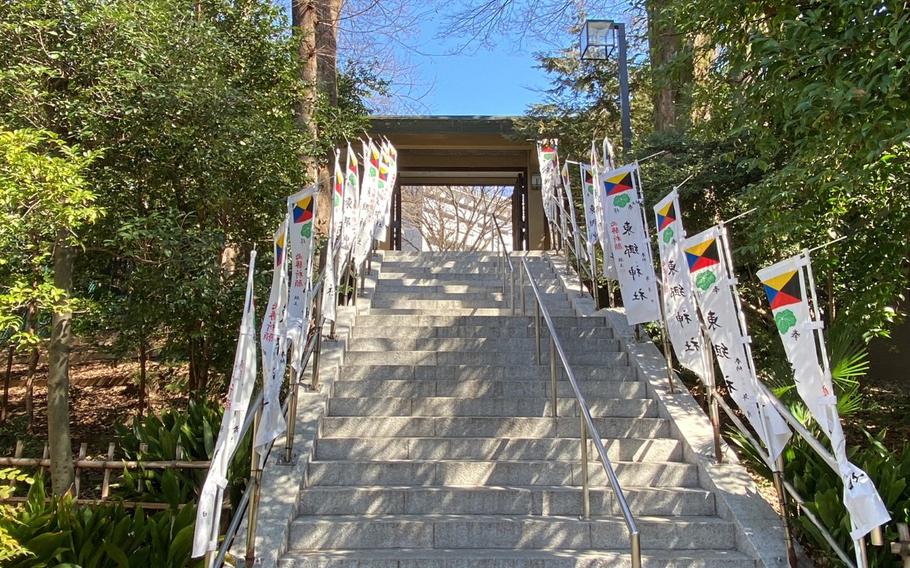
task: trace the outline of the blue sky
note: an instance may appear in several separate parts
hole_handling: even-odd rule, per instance
[[[397,114],[473,115],[522,115],[529,105],[540,101],[543,97],[539,90],[547,88],[549,82],[544,72],[536,67],[533,41],[518,47],[512,38],[502,36],[494,47],[475,47],[469,52],[459,52],[459,48],[465,40],[461,37],[440,38],[445,21],[438,8],[416,4],[405,4],[414,9],[411,15],[418,14],[416,28],[393,38],[384,37],[382,33],[375,35],[374,39],[395,52],[396,56],[408,69],[407,78],[413,85],[391,110],[385,111]],[[290,18],[290,0],[274,0],[286,14]],[[563,41],[572,42],[567,36]]]
[[[480,48],[470,53],[432,57],[415,54],[411,56],[421,75],[431,86],[430,91],[421,101],[427,108],[427,113],[445,115],[479,114],[484,115],[516,115],[523,114],[528,105],[541,101],[542,93],[536,92],[549,86],[544,72],[536,67],[536,60],[530,47],[515,48],[507,39],[490,48]],[[454,52],[460,44],[458,39],[443,41],[436,38],[438,22],[427,22],[426,27],[421,30],[421,40],[424,45],[436,47],[435,52]]]

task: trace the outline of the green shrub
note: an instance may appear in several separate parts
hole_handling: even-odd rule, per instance
[[[182,448],[182,460],[208,460],[212,456],[223,414],[223,407],[216,402],[191,400],[185,410],[170,409],[158,416],[135,417],[130,427],[119,427],[118,432],[121,445],[127,458],[143,461],[174,460],[178,446]],[[169,503],[172,507],[195,500],[206,476],[207,469],[180,469],[158,470],[142,469],[124,472],[122,488],[117,495],[144,500]],[[235,455],[228,474],[230,502],[237,502],[240,498],[246,482],[250,460],[250,434],[246,435]],[[147,449],[139,451],[144,443]]]
[[[8,568],[42,568],[48,566],[65,566],[87,568],[115,566],[119,568],[146,568],[150,567],[175,568],[197,564],[190,560],[195,512],[195,506],[190,504],[178,509],[171,508],[148,515],[141,509],[129,510],[117,504],[98,506],[81,506],[69,497],[47,499],[41,475],[32,480],[26,503],[19,507],[5,507],[0,512],[0,558]]]

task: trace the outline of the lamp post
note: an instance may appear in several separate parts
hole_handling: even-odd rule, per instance
[[[580,35],[580,53],[582,61],[603,61],[609,59],[613,52],[617,51],[619,71],[621,123],[623,150],[626,154],[630,151],[632,135],[631,128],[629,87],[628,77],[627,50],[625,31],[625,24],[608,20],[586,20]]]

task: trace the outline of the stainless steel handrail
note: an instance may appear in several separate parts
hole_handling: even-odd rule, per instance
[[[500,268],[503,278],[502,293],[504,297],[506,293],[507,281],[511,281],[510,305],[512,316],[516,313],[515,291],[516,285],[516,272],[510,254],[506,247],[502,232],[495,215],[492,216],[498,239],[500,246]],[[505,270],[507,265],[508,271]]]
[[[633,568],[641,568],[640,534],[626,498],[618,480],[594,422],[587,404],[581,392],[570,364],[556,333],[555,325],[543,302],[540,291],[532,276],[526,259],[522,259],[521,264],[536,301],[537,320],[542,317],[549,331],[550,337],[551,400],[551,413],[554,419],[558,418],[557,404],[556,359],[557,354],[567,378],[573,390],[580,415],[580,432],[582,460],[583,502],[584,518],[590,518],[590,504],[587,455],[587,437],[591,438],[618,503],[624,520],[630,533],[630,544]],[[538,332],[537,341],[538,362],[540,354],[540,337]]]

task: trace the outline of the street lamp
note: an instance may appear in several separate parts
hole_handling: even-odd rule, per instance
[[[580,34],[580,55],[582,61],[603,61],[609,59],[614,51],[618,51],[621,122],[623,150],[627,153],[630,151],[632,134],[631,129],[629,88],[628,78],[627,51],[625,32],[625,24],[608,20],[586,20]]]

